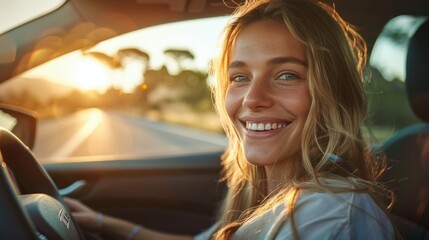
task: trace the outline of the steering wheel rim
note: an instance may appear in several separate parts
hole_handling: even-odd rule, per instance
[[[0,212],[2,220],[0,220],[0,239],[40,239],[39,233],[47,234],[48,229],[39,229],[54,227],[59,233],[62,240],[76,239],[83,240],[85,238],[78,226],[73,219],[70,211],[65,203],[53,181],[42,166],[38,162],[30,150],[14,135],[5,129],[0,128],[0,161],[1,165],[0,176]],[[32,215],[28,210],[30,207],[36,209],[40,215],[47,218],[48,223],[38,224],[32,220]],[[16,192],[8,170],[10,169],[19,186],[20,190],[26,195],[27,200],[21,201],[22,196]],[[39,206],[34,206],[39,204],[41,199],[43,199],[42,208]],[[49,239],[58,238],[58,236],[45,236]],[[26,205],[28,202],[32,202],[33,206]],[[64,218],[67,218],[67,224],[64,224]],[[50,222],[55,223],[55,226],[51,226]]]

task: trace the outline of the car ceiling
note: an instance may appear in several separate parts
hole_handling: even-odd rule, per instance
[[[238,2],[244,2],[242,0],[112,0],[69,0],[56,11],[1,35],[0,37],[0,83],[24,71],[61,55],[77,49],[90,47],[103,40],[128,32],[145,27],[175,21],[214,16],[226,15],[231,13]],[[330,4],[334,4],[344,19],[356,26],[367,41],[370,52],[377,37],[388,20],[396,16],[407,14],[429,16],[429,0],[414,0],[410,1],[400,0],[361,0],[357,1],[343,0],[324,0]]]

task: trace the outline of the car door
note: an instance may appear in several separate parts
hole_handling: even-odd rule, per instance
[[[50,175],[60,189],[66,190],[67,187],[76,190],[68,193],[70,197],[77,198],[97,211],[129,220],[155,229],[174,233],[195,234],[210,226],[213,222],[216,211],[220,206],[220,202],[225,191],[225,185],[219,182],[220,172],[220,152],[169,157],[142,159],[106,161],[75,163],[49,164],[44,165]]]

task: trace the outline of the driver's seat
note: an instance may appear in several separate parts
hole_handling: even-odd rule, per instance
[[[399,230],[405,239],[429,239],[429,124],[429,20],[422,24],[414,35],[410,40],[406,66],[406,88],[409,102],[412,109],[416,116],[420,118],[424,123],[409,127],[399,132],[381,146],[386,155],[388,163],[388,167],[382,181],[385,182],[396,195],[396,199],[392,211],[392,217]]]

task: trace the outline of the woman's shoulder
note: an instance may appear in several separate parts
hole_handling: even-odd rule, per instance
[[[369,193],[355,190],[353,184],[347,182],[335,180],[323,180],[323,184],[327,187],[328,190],[309,189],[304,189],[300,191],[294,207],[298,217],[305,218],[313,218],[314,216],[318,216],[322,219],[327,218],[344,219],[344,223],[348,224],[352,219],[355,224],[355,222],[366,218],[375,220],[387,218],[386,214],[370,195]]]
[[[348,220],[356,215],[361,215],[376,216],[384,214],[381,209],[370,196],[369,194],[350,191],[344,192],[328,192],[309,190],[301,191],[295,203],[294,210],[298,218],[304,218],[302,219],[312,218],[316,216],[323,220],[324,218],[331,218]],[[358,209],[361,211],[354,211]]]
[[[320,182],[326,189],[321,189],[312,187],[300,189],[296,204],[297,206],[301,205],[305,205],[306,207],[319,206],[328,206],[333,205],[339,208],[350,208],[350,206],[363,207],[370,207],[374,206],[378,207],[374,200],[372,198],[367,192],[357,191],[352,183],[338,180],[333,180],[325,179]]]
[[[313,239],[313,237],[324,236],[318,239],[393,239],[394,233],[393,228],[387,215],[377,204],[368,193],[354,191],[350,183],[338,181],[324,181],[332,192],[308,189],[300,191],[293,210],[293,215],[295,223],[302,239]],[[290,234],[290,227],[287,220],[279,230],[279,234]],[[350,189],[348,192],[343,189]],[[289,215],[290,211],[286,211]]]

